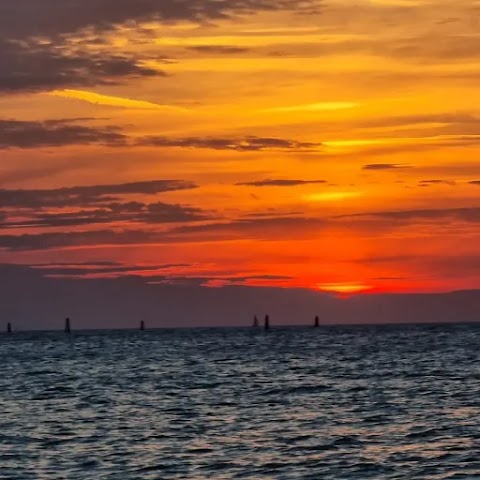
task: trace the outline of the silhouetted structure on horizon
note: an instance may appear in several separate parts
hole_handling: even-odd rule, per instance
[[[266,315],[265,319],[265,323],[264,326],[265,330],[269,330],[270,328],[270,319],[269,315]]]
[[[314,324],[315,328],[318,328],[319,326],[319,316],[316,316],[315,318],[315,322]]]
[[[253,327],[255,327],[255,328],[259,326],[259,322],[257,316],[254,316]]]
[[[65,323],[65,333],[69,334],[71,333],[71,329],[70,318],[66,318]]]
[[[7,325],[7,333],[10,334],[12,333],[12,326],[10,322]]]
[[[144,331],[145,329],[145,322],[142,320],[140,323],[140,331]]]

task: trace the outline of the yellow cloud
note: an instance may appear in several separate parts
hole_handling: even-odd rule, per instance
[[[382,145],[394,142],[394,141],[398,142],[398,139],[392,140],[368,139],[361,139],[357,140],[347,140],[325,141],[321,143],[326,147],[341,148],[346,148],[360,146]]]
[[[144,101],[127,98],[112,96],[98,94],[93,92],[68,89],[62,90],[55,90],[47,93],[47,95],[75,99],[98,105],[103,105],[122,108],[146,110],[156,110],[173,109],[181,111],[181,110],[185,111],[185,109],[178,107],[158,104]]]
[[[359,197],[363,194],[360,192],[336,191],[338,192],[326,192],[309,194],[303,197],[305,200],[313,202],[336,201],[344,200],[346,199]]]

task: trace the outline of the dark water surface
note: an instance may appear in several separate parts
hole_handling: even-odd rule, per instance
[[[9,480],[48,479],[313,479],[480,479],[480,325],[447,326],[300,328],[279,328],[268,331],[249,329],[200,329],[182,330],[83,332],[68,336],[58,333],[0,335],[0,478]]]

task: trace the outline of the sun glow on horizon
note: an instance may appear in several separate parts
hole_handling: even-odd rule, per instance
[[[326,284],[317,284],[316,288],[321,291],[334,293],[345,294],[350,294],[365,293],[372,290],[373,286],[362,283],[328,283]]]

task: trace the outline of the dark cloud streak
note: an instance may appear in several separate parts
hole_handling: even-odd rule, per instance
[[[242,54],[250,52],[251,48],[239,47],[231,45],[200,45],[198,46],[193,46],[187,47],[187,49],[198,53],[209,55],[229,55]]]
[[[266,187],[270,186],[279,187],[285,187],[306,185],[313,184],[323,184],[328,183],[324,180],[309,180],[287,179],[267,179],[263,180],[237,183],[236,186],[243,186]]]
[[[198,187],[194,183],[181,180],[150,180],[150,181],[126,183],[120,184],[66,187],[54,189],[11,190],[5,189],[0,189],[0,206],[5,207],[11,207],[31,209],[36,209],[50,207],[69,207],[104,204],[108,202],[114,202],[118,200],[119,196],[136,194],[153,195],[164,192],[193,189]]]
[[[425,209],[410,210],[369,212],[338,216],[335,218],[350,218],[350,219],[366,217],[367,218],[386,220],[389,222],[395,221],[402,222],[408,222],[418,220],[434,221],[452,219],[472,223],[480,223],[480,207],[468,207],[466,208]]]
[[[106,49],[100,52],[92,52],[85,48],[72,50],[67,48],[49,43],[45,44],[31,40],[27,42],[12,42],[0,40],[0,93],[37,92],[73,87],[90,87],[98,85],[116,85],[128,79],[157,76],[164,76],[165,72],[147,67],[142,64],[142,59],[120,54],[113,54]]]
[[[427,180],[423,180],[419,181],[419,186],[424,187],[428,187],[438,185],[442,185],[455,186],[456,182],[454,181],[442,179],[431,179]]]
[[[317,148],[322,144],[318,143],[302,142],[293,140],[268,137],[247,136],[240,138],[224,138],[202,137],[190,137],[174,139],[160,136],[148,136],[138,141],[138,145],[157,147],[170,147],[200,149],[227,150],[238,151],[242,152],[272,150],[307,150]]]
[[[68,35],[88,29],[98,32],[108,31],[125,24],[134,24],[149,21],[169,22],[182,21],[199,22],[225,18],[237,15],[251,14],[255,12],[287,10],[309,13],[319,5],[319,1],[311,0],[144,0],[138,1],[124,0],[49,0],[14,0],[0,3],[0,31],[6,36],[15,38],[36,37],[54,37]]]
[[[115,127],[92,127],[78,124],[67,121],[30,121],[8,120],[0,119],[0,149],[19,148],[29,148],[58,147],[70,145],[87,145],[98,144],[112,146],[120,146],[126,144],[127,137],[118,131],[120,130]]]
[[[35,92],[70,87],[118,84],[128,79],[150,76],[160,76],[166,73],[145,66],[142,57],[112,53],[103,37],[105,33],[112,32],[122,26],[135,26],[140,32],[143,22],[168,22],[183,21],[200,22],[226,18],[236,15],[245,15],[260,11],[292,10],[301,12],[310,10],[319,3],[314,0],[293,1],[289,0],[84,0],[80,2],[75,0],[7,0],[0,2],[0,31],[2,35],[0,42],[0,93]]]
[[[365,170],[372,170],[376,171],[387,170],[393,170],[398,169],[413,168],[409,165],[399,164],[383,163],[380,163],[376,164],[368,164],[363,166],[362,169]]]
[[[205,220],[209,218],[201,209],[175,204],[168,204],[160,202],[145,204],[136,202],[113,204],[104,208],[92,210],[83,210],[66,213],[45,213],[35,214],[27,220],[7,221],[0,222],[0,229],[38,227],[44,228],[61,227],[70,227],[88,225],[117,223],[122,222],[156,224],[178,223]]]

